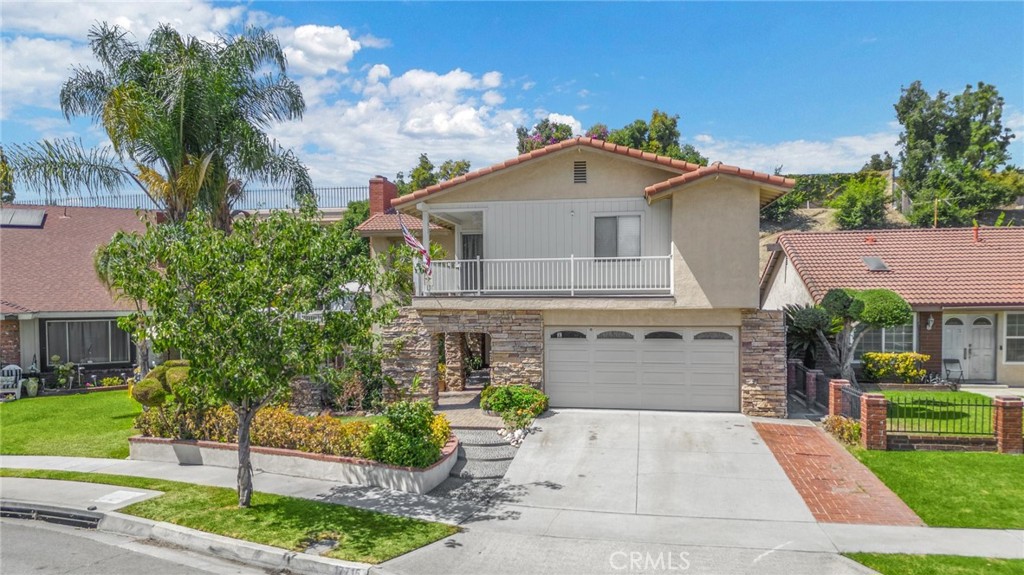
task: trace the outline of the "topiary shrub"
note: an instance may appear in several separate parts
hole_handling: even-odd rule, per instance
[[[433,428],[434,420],[433,408],[429,401],[400,401],[389,404],[383,411],[384,421],[375,426],[366,438],[365,452],[368,457],[380,462],[399,466],[414,467],[426,467],[439,460],[441,447],[436,444],[440,440],[435,437]]]
[[[154,379],[146,378],[133,386],[132,391],[132,397],[142,405],[149,408],[161,408],[165,403],[169,394],[160,380]]]
[[[888,378],[896,378],[907,384],[919,382],[926,375],[926,370],[922,368],[921,364],[928,361],[931,357],[930,355],[911,352],[891,353],[867,352],[862,355],[864,377],[872,381],[877,381]]]

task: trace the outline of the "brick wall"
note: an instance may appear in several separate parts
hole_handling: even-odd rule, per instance
[[[18,319],[5,319],[0,321],[0,366],[5,366],[9,364],[13,364],[20,365],[21,361],[20,338],[20,325]],[[21,366],[26,369],[29,366]]]
[[[786,395],[787,373],[784,314],[780,311],[754,311],[743,312],[740,336],[741,390],[741,410],[745,415],[785,418],[787,414],[787,402]]]
[[[942,367],[942,330],[943,320],[941,312],[922,312],[918,314],[918,352],[924,354],[930,355],[931,359],[922,366],[929,372],[939,372]],[[926,329],[929,315],[933,316],[934,322],[931,330]]]

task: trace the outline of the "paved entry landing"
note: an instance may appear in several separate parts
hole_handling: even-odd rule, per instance
[[[924,525],[923,521],[877,477],[846,450],[818,427],[759,423],[753,424],[769,446],[816,518],[821,522],[913,526]]]
[[[526,440],[505,476],[506,485],[517,491],[514,504],[527,507],[625,514],[707,518],[811,522],[814,517],[746,416],[735,414],[592,410],[560,410],[536,421],[540,431]]]

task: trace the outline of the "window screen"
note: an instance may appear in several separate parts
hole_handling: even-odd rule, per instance
[[[639,215],[631,216],[607,216],[595,218],[595,257],[603,258],[620,257],[640,257],[640,246],[641,240],[640,236],[641,228]]]

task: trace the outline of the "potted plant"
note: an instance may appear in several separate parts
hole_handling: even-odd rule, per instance
[[[25,389],[27,397],[37,397],[39,390],[39,379],[34,377],[30,378],[22,379],[22,384]]]

